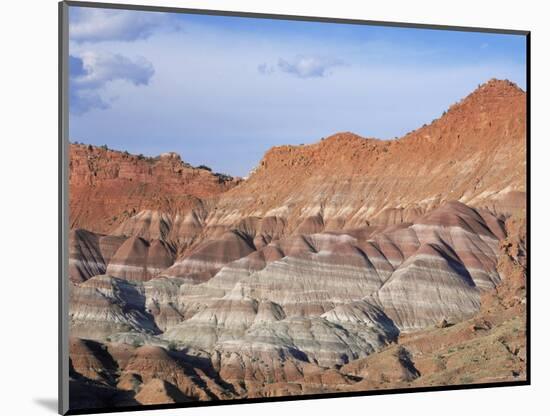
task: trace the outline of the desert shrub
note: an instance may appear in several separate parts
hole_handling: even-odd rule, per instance
[[[234,178],[231,176],[226,174],[220,173],[214,173],[214,174],[218,179],[219,183],[222,183],[228,181],[230,181]]]

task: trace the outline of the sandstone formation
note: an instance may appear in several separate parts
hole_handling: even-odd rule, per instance
[[[136,281],[148,280],[158,275],[174,263],[176,256],[176,249],[173,244],[159,239],[148,240],[138,237],[127,237],[97,234],[86,230],[78,229],[70,232],[69,237],[69,279],[74,282],[82,282],[94,276],[106,273],[111,276]]]
[[[71,186],[71,231],[69,237],[71,399],[77,408],[125,405],[325,393],[333,392],[525,379],[526,237],[526,174],[525,93],[507,81],[490,80],[431,123],[397,140],[382,141],[340,132],[313,145],[276,147],[267,152],[256,170],[244,181],[233,180],[191,167],[171,153],[152,160],[84,145],[72,145]]]
[[[525,204],[526,179],[526,97],[524,92],[511,82],[492,80],[479,88],[460,102],[450,107],[441,118],[396,140],[366,139],[351,133],[341,133],[326,138],[315,144],[302,146],[279,146],[268,151],[257,168],[245,182],[223,194],[215,210],[208,215],[207,224],[232,226],[241,218],[252,216],[275,216],[287,219],[289,228],[315,232],[328,225],[349,228],[362,226],[368,223],[385,225],[408,221],[446,201],[457,200],[474,207],[485,207],[496,213],[507,213]]]
[[[167,153],[155,158],[150,158],[88,145],[71,144],[69,152],[70,220],[70,228],[84,228],[91,231],[102,233],[110,232],[125,220],[143,210],[151,209],[172,214],[189,211],[192,207],[200,210],[203,198],[214,196],[234,186],[238,181],[224,175],[214,174],[208,170],[195,168],[181,160],[180,156],[174,153]]]

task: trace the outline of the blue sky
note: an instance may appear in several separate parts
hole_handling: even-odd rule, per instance
[[[510,79],[525,89],[525,38],[521,36],[357,25],[113,10],[70,7],[69,26],[70,105],[69,139],[152,156],[168,151],[178,151],[184,160],[194,165],[205,164],[217,171],[245,177],[270,147],[285,144],[312,143],[339,131],[351,131],[363,136],[386,139],[400,136],[440,116],[443,111],[490,78]]]

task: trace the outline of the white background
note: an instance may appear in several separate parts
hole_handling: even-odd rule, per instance
[[[0,343],[0,414],[22,414],[31,416],[55,413],[57,397],[57,224],[57,2],[53,0],[4,1],[1,7],[0,92],[1,99],[0,138],[0,244],[1,248]],[[532,30],[532,247],[529,252],[532,257],[532,386],[507,388],[334,399],[268,404],[255,404],[149,412],[150,415],[239,416],[286,414],[290,415],[311,414],[324,415],[357,412],[374,414],[473,415],[546,414],[550,383],[548,310],[550,277],[543,266],[547,258],[548,207],[549,125],[549,15],[544,1],[434,0],[397,1],[307,0],[199,0],[192,1],[134,0],[143,4],[376,20]]]

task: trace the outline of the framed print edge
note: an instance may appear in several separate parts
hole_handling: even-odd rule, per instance
[[[531,49],[531,32],[522,30],[493,29],[444,25],[384,22],[363,20],[256,13],[207,10],[105,3],[69,1],[59,2],[59,27],[58,62],[59,66],[58,91],[59,132],[58,143],[58,182],[58,308],[59,312],[58,323],[58,413],[63,414],[85,414],[164,409],[289,401],[379,395],[445,391],[531,385],[531,304],[531,175],[530,167],[531,159]],[[69,266],[69,248],[68,244],[69,224],[69,40],[68,30],[69,26],[68,10],[70,6],[152,11],[160,11],[206,15],[229,16],[289,20],[342,23],[377,26],[403,27],[442,30],[521,35],[525,37],[526,48],[526,237],[528,250],[526,276],[526,380],[488,383],[404,388],[350,392],[341,392],[285,396],[209,401],[198,401],[169,404],[162,404],[84,409],[69,409],[69,282],[67,278]]]
[[[69,224],[68,201],[68,139],[68,89],[68,58],[69,54],[68,27],[68,5],[62,1],[58,5],[58,20],[59,30],[58,50],[59,54],[58,63],[59,69],[58,86],[58,115],[59,119],[58,144],[58,163],[59,167],[58,178],[58,265],[58,307],[59,311],[58,324],[58,360],[58,412],[65,415],[69,410],[69,370],[68,331],[68,306],[69,288],[67,276],[68,270],[68,234]]]

